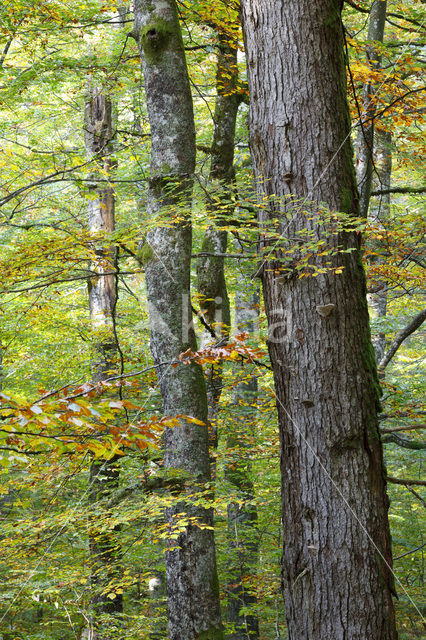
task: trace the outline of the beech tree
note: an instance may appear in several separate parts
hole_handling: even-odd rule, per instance
[[[205,331],[204,342],[212,343],[212,332],[215,337],[213,343],[225,343],[229,340],[230,324],[230,307],[225,276],[225,256],[228,242],[227,231],[222,228],[232,211],[232,191],[235,181],[235,173],[233,165],[234,155],[234,143],[236,120],[240,99],[236,92],[236,84],[238,80],[237,61],[237,43],[231,34],[220,29],[216,79],[217,94],[214,113],[214,129],[211,152],[210,180],[214,183],[216,191],[209,206],[214,225],[210,225],[206,231],[202,246],[202,253],[197,266],[197,287],[200,300],[200,310],[206,322],[213,331]],[[222,363],[212,364],[207,374],[208,413],[212,431],[212,441],[217,445],[217,415],[222,383]],[[224,203],[229,199],[229,209],[225,211]]]
[[[382,195],[376,207],[370,207],[372,183],[378,183],[378,188],[390,188],[390,182],[392,161],[391,148],[391,132],[376,132],[374,119],[377,108],[375,93],[375,86],[379,80],[370,80],[363,86],[363,97],[356,146],[356,169],[357,181],[360,192],[360,213],[366,217],[370,212],[370,217],[379,225],[389,214],[390,194]],[[372,72],[379,72],[382,62],[379,46],[383,44],[387,7],[387,0],[375,0],[371,7],[369,20],[368,35],[367,60]],[[378,318],[383,318],[386,314],[387,284],[383,281],[377,284],[378,291],[370,296],[369,301]],[[384,354],[386,343],[385,333],[381,332],[377,336],[373,335],[372,339],[377,363],[379,363]]]
[[[273,368],[281,441],[283,544],[282,577],[289,639],[298,640],[317,638],[396,639],[392,596],[394,592],[383,458],[377,420],[380,392],[368,321],[365,276],[361,262],[359,233],[352,229],[348,217],[354,216],[354,228],[359,214],[359,200],[352,155],[350,118],[347,103],[341,0],[295,1],[241,0],[251,103],[250,134],[259,194],[270,197],[260,221],[274,228],[276,241],[264,240],[261,271],[268,324],[277,329],[269,337],[269,350]],[[326,247],[306,261],[304,271],[297,270],[303,245],[312,237]],[[327,218],[338,222],[341,212],[346,223],[327,232]],[[296,249],[288,259],[288,252],[296,243]]]
[[[237,500],[229,502],[227,511],[230,554],[230,577],[228,581],[228,621],[233,625],[229,640],[256,640],[259,636],[259,621],[256,612],[257,598],[251,582],[256,573],[259,554],[257,523],[258,518],[251,472],[251,444],[255,439],[257,415],[256,406],[258,395],[258,379],[255,371],[251,376],[247,376],[236,386],[233,395],[233,402],[239,409],[241,416],[240,420],[231,422],[226,434],[229,459],[225,468],[225,477],[235,490]],[[235,313],[236,329],[254,337],[258,325],[259,311],[259,294],[257,288],[250,281],[249,267],[241,260],[237,267],[238,279],[235,298]],[[236,240],[235,245],[236,249],[243,249]]]
[[[111,243],[111,236],[115,229],[115,199],[113,187],[109,184],[101,185],[95,181],[101,174],[110,177],[114,166],[112,142],[113,133],[111,100],[103,88],[89,84],[85,113],[85,140],[88,159],[95,159],[96,167],[91,176],[94,182],[89,181],[90,197],[88,209],[88,228],[93,240],[92,248],[93,256],[90,266],[91,273],[88,290],[93,349],[92,371],[94,383],[99,383],[119,373],[119,354],[116,333],[115,315],[117,300],[117,285],[115,272],[117,259],[116,248]],[[97,630],[99,618],[104,614],[122,612],[122,596],[115,586],[119,575],[120,545],[116,538],[114,528],[110,531],[99,530],[99,519],[104,525],[106,513],[102,519],[98,514],[90,517],[90,536],[89,540],[91,569],[92,593],[91,601],[94,615],[92,638],[110,638],[109,629]],[[114,455],[93,460],[90,467],[89,489],[90,501],[93,505],[104,502],[119,485],[119,461],[122,456]]]
[[[369,209],[374,162],[373,158],[375,130],[374,118],[376,111],[375,90],[374,81],[370,81],[364,84],[362,109],[360,115],[361,122],[359,122],[356,155],[357,180],[360,193],[360,213],[366,217]],[[367,59],[372,71],[379,70],[381,63],[381,57],[379,47],[383,42],[387,7],[387,0],[375,0],[372,5],[370,13],[368,33],[369,46],[367,50]]]
[[[151,135],[151,165],[147,214],[153,219],[167,209],[167,224],[149,231],[141,251],[144,264],[151,329],[151,348],[157,369],[165,415],[179,416],[179,425],[165,430],[165,468],[184,472],[187,476],[187,494],[205,491],[211,477],[210,468],[206,385],[201,366],[193,362],[189,364],[179,363],[178,356],[189,349],[196,350],[195,334],[191,323],[190,270],[192,244],[191,223],[191,196],[195,163],[195,132],[192,99],[175,0],[167,0],[154,4],[149,0],[138,0],[135,4],[135,33],[141,54]],[[169,640],[192,640],[197,637],[214,640],[222,637],[218,586],[211,510],[183,500],[167,510],[170,528],[179,527],[179,514],[186,513],[186,529],[170,539],[165,559],[166,569]]]
[[[139,3],[136,34],[145,59],[149,114],[136,41],[129,37],[134,15],[118,0],[76,2],[17,0],[0,4],[0,267],[0,376],[0,635],[5,640],[86,640],[90,637],[139,640],[167,637],[167,616],[173,637],[228,637],[236,640],[331,637],[389,638],[391,621],[389,574],[379,555],[388,543],[374,404],[378,398],[372,353],[368,344],[358,230],[365,230],[362,251],[369,295],[378,297],[385,282],[386,318],[371,317],[374,335],[382,331],[383,357],[377,359],[384,391],[379,423],[386,455],[393,557],[398,582],[397,623],[401,640],[420,637],[425,548],[421,532],[424,432],[422,340],[425,326],[421,159],[426,155],[422,138],[422,0],[388,0],[385,41],[376,47],[366,34],[379,0],[347,0],[344,17],[348,68],[347,91],[355,139],[364,86],[371,85],[376,107],[372,196],[368,223],[359,218],[348,144],[344,79],[337,3],[245,1],[246,10],[253,5],[256,40],[250,68],[252,107],[264,126],[252,126],[252,145],[265,167],[257,170],[259,197],[256,201],[248,142],[248,94],[235,0],[149,0]],[[270,347],[278,385],[281,431],[280,444],[270,362],[265,352],[267,329],[263,301],[251,296],[262,274],[267,290]],[[280,589],[282,542],[279,458],[282,447],[286,607]],[[195,330],[217,345],[197,347],[190,326],[189,272],[190,258]],[[210,412],[219,436],[208,461],[206,420]],[[392,134],[392,174],[380,133]],[[221,327],[227,291],[234,327]],[[219,587],[215,579],[211,509],[213,504]],[[342,204],[338,187],[344,177],[352,197]],[[150,351],[146,271],[155,360]],[[369,51],[382,54],[381,69],[368,63]],[[118,10],[124,27],[112,36]],[[165,558],[167,563],[169,612],[165,600]],[[265,100],[271,117],[260,118]],[[225,626],[221,631],[219,597]]]

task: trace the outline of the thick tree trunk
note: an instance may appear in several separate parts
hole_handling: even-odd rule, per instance
[[[362,120],[359,124],[357,140],[356,155],[357,180],[360,193],[360,214],[366,217],[368,213],[370,200],[373,171],[374,133],[375,129],[374,118],[376,111],[375,83],[370,81],[364,84],[361,116]],[[377,46],[383,43],[384,32],[387,9],[387,0],[374,0],[371,7],[368,34],[367,60],[372,70],[378,70],[381,65],[381,53]]]
[[[111,157],[112,149],[112,111],[110,99],[99,87],[89,86],[85,112],[85,137],[87,157],[94,161],[94,168],[88,182],[91,193],[88,210],[88,226],[92,245],[93,257],[90,264],[91,275],[88,283],[92,344],[92,376],[94,382],[99,382],[118,372],[118,348],[115,329],[116,285],[116,252],[108,236],[113,233],[115,225],[114,207],[115,201],[113,188],[109,185],[100,187],[95,178],[110,174],[113,164]],[[106,511],[100,518],[99,513],[91,518],[89,543],[91,570],[93,624],[94,628],[92,635],[100,640],[111,638],[108,627],[99,620],[103,614],[116,614],[122,611],[122,595],[117,590],[120,573],[120,546],[114,529],[107,531],[99,530],[99,520],[104,525],[110,515]],[[89,494],[92,507],[95,512],[99,507],[118,486],[119,478],[119,469],[117,457],[92,460],[90,471],[90,485]]]
[[[229,503],[228,508],[228,536],[230,556],[228,584],[227,588],[228,594],[227,620],[232,626],[233,630],[228,636],[229,640],[256,640],[259,636],[259,624],[256,609],[257,600],[251,582],[257,571],[258,554],[257,510],[254,501],[254,489],[251,477],[250,453],[255,436],[257,413],[258,384],[256,374],[249,377],[245,376],[245,380],[238,384],[233,393],[233,402],[238,419],[233,421],[226,432],[228,457],[225,469],[225,478],[232,484],[238,495],[238,501]],[[235,298],[235,319],[238,332],[247,332],[251,337],[255,333],[258,322],[259,310],[259,296],[250,283],[250,276],[253,267],[240,260],[238,268]]]
[[[243,20],[251,101],[251,142],[260,194],[271,196],[261,218],[267,221],[278,219],[275,244],[265,242],[263,282],[266,311],[270,327],[269,346],[274,373],[281,441],[283,541],[283,586],[289,639],[370,640],[393,640],[397,637],[394,621],[390,541],[382,451],[377,422],[380,391],[369,329],[365,280],[357,234],[349,231],[347,218],[343,218],[347,231],[340,231],[327,210],[359,216],[359,204],[352,158],[341,18],[341,0],[242,0]],[[316,277],[298,277],[304,239],[321,241],[330,255],[313,255],[309,261],[311,268],[325,270]],[[283,253],[294,248],[292,257]]]
[[[198,425],[180,416],[179,426],[165,429],[165,469],[182,470],[187,476],[187,493],[192,494],[205,490],[210,474],[206,389],[202,368],[197,364],[163,365],[175,361],[179,354],[190,348],[196,349],[195,336],[191,323],[190,284],[191,237],[190,207],[195,157],[195,136],[192,100],[175,0],[164,0],[154,3],[149,0],[137,0],[135,7],[135,34],[140,48],[151,133],[151,173],[148,198],[148,216],[162,224],[149,232],[141,252],[146,264],[146,282],[151,328],[151,348],[157,368],[165,415],[194,416]],[[170,538],[166,555],[167,603],[170,640],[218,639],[222,637],[214,539],[212,527],[212,512],[183,499],[169,510],[167,515],[171,533],[182,518],[182,512],[192,519],[176,539]]]

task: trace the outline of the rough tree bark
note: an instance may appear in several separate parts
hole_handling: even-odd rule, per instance
[[[327,210],[359,216],[359,203],[352,157],[341,18],[342,0],[241,0],[251,103],[251,144],[260,195],[272,196],[260,218],[279,234],[273,244],[266,235],[262,276],[266,311],[270,327],[269,348],[274,374],[281,442],[283,541],[282,577],[289,639],[371,640],[395,640],[390,540],[382,450],[377,421],[380,391],[369,329],[365,277],[361,261],[359,236],[348,228],[348,216],[343,217],[347,231],[326,229],[334,225]],[[332,255],[312,255],[311,266],[326,271],[315,277],[299,277],[298,266],[304,238],[325,241]],[[283,252],[294,249],[291,258]]]
[[[90,265],[88,288],[92,344],[92,377],[94,382],[100,382],[118,372],[118,349],[115,326],[115,309],[117,300],[116,285],[116,251],[109,237],[115,226],[115,203],[114,190],[110,185],[100,186],[95,179],[110,174],[113,168],[112,149],[112,109],[110,99],[100,87],[89,85],[85,110],[85,136],[86,152],[89,159],[93,160],[94,168],[88,182],[90,197],[88,209],[88,225],[93,255]],[[118,456],[93,460],[90,467],[89,493],[90,501],[95,513],[91,518],[89,540],[92,594],[90,602],[93,614],[93,624],[92,637],[100,640],[112,638],[107,627],[100,619],[103,614],[116,614],[123,611],[122,595],[116,591],[120,572],[120,549],[115,530],[99,530],[99,519],[104,526],[108,517],[108,511],[99,516],[97,509],[118,486],[119,478]]]
[[[146,282],[151,328],[151,348],[157,368],[165,415],[191,416],[197,419],[198,425],[181,417],[177,427],[165,429],[165,469],[181,469],[187,476],[187,493],[192,494],[205,490],[210,480],[209,444],[208,440],[206,387],[201,366],[191,363],[173,367],[160,363],[173,362],[184,350],[196,348],[195,336],[191,323],[190,285],[191,233],[190,209],[195,157],[195,134],[192,101],[182,39],[175,0],[162,0],[154,3],[150,0],[138,0],[135,4],[135,35],[140,49],[151,132],[151,170],[148,199],[148,217],[161,223],[148,233],[140,254],[145,264]],[[214,539],[212,528],[212,511],[193,504],[182,496],[182,501],[168,510],[167,516],[171,531],[183,512],[193,519],[177,539],[169,541],[165,559],[166,569],[169,640],[219,639],[223,637],[221,623]]]

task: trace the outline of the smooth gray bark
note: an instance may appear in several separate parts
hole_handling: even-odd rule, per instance
[[[390,194],[384,196],[370,206],[372,185],[373,181],[378,183],[380,189],[390,188],[391,171],[392,167],[391,142],[391,134],[383,132],[379,133],[375,130],[374,118],[376,113],[376,87],[374,82],[368,82],[364,84],[363,91],[361,120],[358,127],[356,150],[356,168],[358,184],[360,192],[360,207],[361,215],[365,216],[369,214],[376,224],[389,216],[390,200]],[[378,47],[383,43],[387,9],[387,0],[374,0],[371,7],[368,31],[367,62],[372,70],[379,70],[381,66],[381,54]],[[380,290],[369,297],[369,302],[378,319],[386,316],[387,298],[387,284],[384,280],[378,283]],[[377,363],[382,359],[386,345],[386,336],[382,331],[372,337]],[[377,264],[378,260],[372,258],[371,263]]]
[[[216,83],[217,94],[215,103],[210,180],[212,191],[212,201],[208,203],[208,210],[214,224],[207,229],[201,251],[210,254],[198,259],[197,270],[200,308],[205,320],[214,330],[216,338],[205,332],[203,342],[224,344],[229,340],[231,317],[225,274],[225,258],[227,247],[227,232],[223,229],[235,215],[235,196],[234,143],[237,113],[241,100],[238,90],[238,63],[237,56],[238,44],[231,34],[219,29],[218,36],[219,51],[217,60]],[[228,586],[227,622],[231,624],[234,631],[226,636],[231,640],[252,640],[258,637],[258,620],[255,612],[247,613],[247,607],[256,605],[256,599],[249,589],[250,576],[256,572],[258,556],[256,523],[257,519],[256,507],[249,502],[253,499],[253,486],[250,478],[249,443],[254,434],[254,423],[256,419],[257,379],[254,375],[251,380],[240,384],[234,391],[234,402],[238,409],[239,419],[226,428],[227,447],[234,450],[233,457],[224,473],[246,504],[232,503],[228,504],[228,536],[230,559]],[[247,283],[253,267],[240,264],[237,282],[235,317],[238,330],[253,333],[258,313],[258,300],[256,294],[247,296]],[[210,426],[212,430],[213,444],[217,445],[218,431],[217,421],[223,381],[222,362],[210,366],[206,376]]]
[[[360,216],[352,153],[341,18],[341,0],[241,0],[251,101],[250,134],[259,193],[270,198],[260,217],[265,222],[262,278],[266,312],[270,329],[269,348],[274,374],[281,442],[283,540],[282,577],[289,640],[366,640],[395,640],[392,563],[382,449],[377,420],[380,392],[369,328],[365,275],[361,262],[359,233],[350,231],[349,216]],[[326,270],[316,277],[298,277],[304,238],[325,242],[332,255],[312,255],[308,261],[312,268]],[[325,224],[327,212],[344,212],[345,231]]]
[[[357,178],[360,195],[360,209],[361,215],[367,217],[369,208],[373,171],[374,138],[375,134],[374,117],[376,113],[376,85],[372,82],[366,82],[363,88],[361,119],[358,130],[356,152],[356,160]],[[368,32],[367,61],[372,70],[380,70],[381,62],[381,54],[378,48],[383,41],[387,10],[387,0],[374,0],[371,8]]]
[[[392,136],[390,132],[386,131],[376,131],[375,136],[375,154],[376,180],[372,180],[381,186],[379,187],[386,190],[390,188],[392,168]],[[390,193],[386,193],[377,198],[373,198],[369,208],[369,217],[376,227],[381,227],[389,217],[390,213]],[[375,284],[376,292],[368,296],[368,300],[371,308],[378,319],[385,317],[387,312],[387,282],[381,279]],[[384,355],[386,347],[386,336],[383,330],[373,335],[372,340],[377,363],[380,362]],[[371,267],[378,266],[384,262],[383,258],[373,256],[369,259]],[[372,242],[372,249],[376,246],[378,242]]]
[[[216,88],[217,94],[215,103],[211,166],[210,171],[210,184],[212,188],[212,201],[207,204],[209,215],[214,223],[207,228],[201,251],[210,254],[199,259],[197,265],[197,288],[200,304],[200,310],[205,320],[214,330],[217,338],[212,341],[211,335],[204,331],[202,344],[219,342],[224,345],[228,340],[230,332],[230,306],[225,277],[225,257],[227,246],[227,233],[222,227],[227,224],[233,215],[234,207],[232,200],[235,185],[234,158],[234,143],[236,120],[240,99],[236,91],[238,79],[237,56],[237,43],[231,40],[229,34],[219,30],[218,36],[219,44],[216,78]],[[212,443],[217,446],[217,419],[218,405],[222,388],[222,377],[223,364],[219,362],[210,366],[206,371],[208,410]]]
[[[250,377],[244,376],[244,380],[235,387],[233,394],[233,402],[237,419],[233,420],[227,430],[227,463],[225,467],[225,478],[232,485],[238,496],[238,501],[228,503],[228,535],[230,558],[227,590],[228,596],[227,619],[234,629],[228,636],[229,640],[256,640],[259,636],[259,623],[256,611],[257,598],[250,585],[252,578],[256,575],[259,556],[257,522],[257,510],[254,502],[254,488],[251,476],[251,466],[250,453],[256,434],[258,387],[257,377],[255,373]],[[235,297],[235,319],[237,332],[247,332],[251,338],[257,333],[259,311],[259,295],[255,285],[250,280],[252,265],[239,260]]]
[[[193,363],[172,367],[159,364],[173,361],[188,348],[196,349],[195,335],[191,322],[190,282],[191,238],[191,195],[195,162],[195,135],[192,100],[175,0],[138,0],[135,4],[135,35],[140,49],[151,134],[151,167],[147,214],[152,221],[167,222],[150,230],[141,251],[144,263],[151,329],[151,348],[157,368],[165,415],[180,416],[179,426],[165,429],[165,469],[183,470],[187,477],[186,490],[189,495],[205,490],[211,478],[208,440],[206,387],[201,366]],[[168,510],[167,517],[171,532],[182,518],[182,512],[192,519],[186,528],[168,541],[165,560],[166,569],[169,640],[221,639],[222,635],[214,538],[212,527],[212,511],[193,504],[182,495],[182,500]],[[195,424],[181,416],[192,416],[200,422]]]

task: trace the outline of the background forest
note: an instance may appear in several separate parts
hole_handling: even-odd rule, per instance
[[[190,516],[178,512],[172,527],[163,514],[175,504],[185,475],[164,468],[162,449],[164,427],[174,427],[177,418],[165,415],[151,347],[144,271],[150,256],[145,234],[169,226],[173,207],[154,216],[147,210],[151,141],[139,50],[133,34],[133,7],[122,1],[3,0],[0,10],[0,262],[1,416],[0,433],[0,637],[4,640],[64,640],[87,638],[96,606],[111,639],[167,638],[164,587],[164,551],[192,521]],[[269,205],[255,197],[249,144],[247,76],[237,3],[218,0],[177,0],[194,106],[197,152],[192,209],[192,268],[191,301],[199,352],[182,355],[203,365],[208,389],[212,477],[210,486],[193,497],[194,505],[213,507],[222,618],[229,638],[270,640],[287,637],[280,585],[281,528],[279,442],[272,373],[267,350],[268,331],[258,276],[258,212]],[[348,91],[360,188],[363,194],[363,140],[357,125],[366,115],[376,123],[370,189],[360,224],[368,283],[371,328],[383,393],[380,420],[387,469],[398,628],[401,640],[423,637],[425,558],[423,474],[424,428],[424,216],[424,67],[425,63],[424,8],[422,0],[388,0],[384,34],[371,34],[370,2],[349,0],[344,7]],[[314,240],[296,241],[298,278],[316,278],[319,274],[310,268],[310,256],[325,250]],[[218,131],[224,109],[235,110],[236,130]],[[102,487],[93,479],[94,468],[110,474]],[[95,222],[97,213],[112,212],[109,225]],[[103,96],[101,119],[92,107],[98,96]],[[110,296],[109,312],[96,307],[106,294]],[[228,158],[227,172],[218,169],[221,152]],[[93,584],[101,595],[93,601]]]

